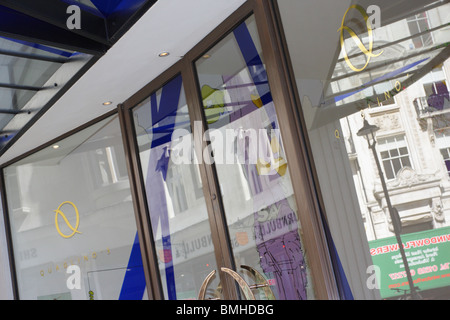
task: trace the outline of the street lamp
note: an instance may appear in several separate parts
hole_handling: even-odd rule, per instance
[[[364,136],[367,140],[369,149],[371,149],[376,163],[382,186],[383,191],[386,201],[386,202],[393,225],[394,229],[394,233],[398,244],[401,255],[405,269],[410,289],[412,299],[420,299],[419,295],[416,291],[412,278],[408,262],[405,253],[400,235],[401,231],[401,223],[397,209],[392,207],[389,195],[387,189],[383,171],[382,172],[381,166],[376,149],[376,144],[375,133],[380,129],[375,125],[370,125],[366,119],[364,119],[363,127],[357,132],[357,136]]]

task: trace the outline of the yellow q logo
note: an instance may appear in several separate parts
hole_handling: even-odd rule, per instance
[[[271,158],[269,162],[267,162],[262,158],[258,159],[256,165],[257,171],[259,175],[266,175],[270,173],[271,169],[275,169],[280,176],[284,176],[286,172],[287,168],[287,164],[286,160],[282,157],[276,155],[282,151],[280,144],[277,138],[273,137],[270,143],[270,150],[271,154],[270,157]]]
[[[82,234],[78,230],[80,217],[79,219],[79,213],[77,208],[73,203],[69,201],[65,201],[59,205],[58,209],[53,212],[57,213],[55,215],[55,224],[57,231],[60,235],[61,237],[66,238],[70,238],[76,234],[74,233],[77,233]],[[74,208],[76,216],[76,223],[75,227],[72,226],[65,215],[61,210],[61,207],[66,204],[70,205]],[[61,232],[59,225],[58,218],[59,214],[62,217],[67,226],[72,232],[71,234],[67,235]]]
[[[373,32],[372,27],[367,14],[361,6],[357,5],[352,5],[346,11],[342,20],[341,26],[338,30],[340,33],[340,42],[344,57],[347,64],[353,71],[359,72],[365,69],[369,63],[372,57],[377,57],[383,53],[383,51],[377,54],[372,54],[373,48]],[[351,9],[355,9],[359,11],[363,17],[367,27],[368,32],[369,46],[368,50],[352,29],[344,25],[347,14]],[[347,53],[345,48],[344,39],[344,30],[348,31],[351,37],[361,51],[367,58],[365,65],[361,68],[356,68],[350,61]]]

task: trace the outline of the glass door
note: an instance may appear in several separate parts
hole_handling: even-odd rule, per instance
[[[204,138],[209,141],[208,150],[203,152],[203,160],[208,165],[214,165],[217,174],[228,234],[237,275],[225,269],[220,271],[227,272],[236,279],[240,285],[242,297],[260,299],[284,299],[293,300],[313,298],[313,291],[301,236],[301,229],[289,169],[284,150],[280,128],[268,80],[254,16],[251,16],[201,57],[195,63],[204,116],[207,127]],[[267,286],[260,290],[255,289],[261,282]]]
[[[135,127],[130,151],[140,154],[137,160],[132,158],[134,169],[146,185],[137,192],[141,208],[150,227],[142,232],[147,239],[156,261],[148,263],[159,267],[150,271],[151,278],[163,299],[261,299],[294,300],[315,299],[314,291],[304,247],[298,210],[279,123],[267,76],[255,19],[253,14],[236,27],[219,42],[198,58],[192,58],[203,44],[188,53],[182,61],[141,91],[124,103],[128,125]]]

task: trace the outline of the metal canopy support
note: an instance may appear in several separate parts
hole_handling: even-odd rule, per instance
[[[14,115],[22,113],[29,113],[32,111],[26,110],[22,110],[8,109],[4,109],[0,108],[0,114],[12,114]],[[0,132],[1,134],[3,131]]]
[[[0,83],[0,88],[4,88],[18,90],[19,90],[38,91],[44,88],[39,87],[23,85],[6,83]]]

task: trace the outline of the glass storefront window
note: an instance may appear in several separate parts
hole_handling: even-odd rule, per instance
[[[142,172],[145,185],[151,223],[158,258],[159,270],[165,298],[171,300],[196,299],[204,280],[212,269],[216,268],[215,254],[199,168],[194,152],[189,148],[188,154],[178,153],[176,146],[182,141],[188,141],[189,146],[192,146],[191,124],[181,76],[178,75],[134,108],[133,115]],[[217,276],[209,288],[215,289],[219,284]],[[209,298],[214,296],[208,291],[206,297]]]
[[[248,283],[254,283],[255,279],[245,270],[245,266],[253,268],[266,278],[276,299],[283,300],[314,299],[312,286],[300,234],[300,225],[289,172],[278,121],[267,77],[254,16],[251,16],[215,46],[196,61],[196,68],[203,101],[203,109],[208,126],[207,137],[211,143],[213,159],[204,159],[214,163],[217,171],[230,239],[237,272],[243,275]],[[266,299],[264,292],[255,292],[256,299]]]
[[[146,285],[132,201],[118,116],[114,115],[103,120],[23,159],[5,168],[4,172],[18,287],[19,299],[45,299],[58,300],[69,299],[92,300],[141,299],[146,298]]]
[[[406,295],[428,299],[448,299],[450,295],[450,196],[449,132],[450,108],[449,83],[450,78],[449,40],[450,4],[432,1],[408,1],[406,8],[402,2],[370,1],[338,1],[320,0],[312,2],[284,0],[277,2],[298,91],[300,106],[309,140],[319,189],[330,230],[352,294],[346,298],[367,299],[403,299]],[[365,122],[376,127],[374,138],[362,133]]]

